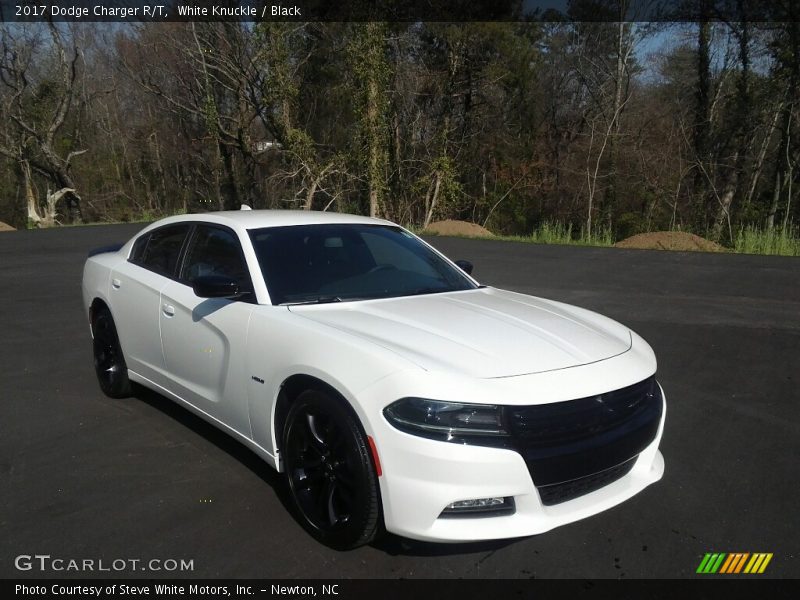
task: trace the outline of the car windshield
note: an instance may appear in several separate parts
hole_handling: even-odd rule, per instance
[[[405,296],[473,289],[477,286],[459,269],[452,266],[413,235],[395,226],[356,224],[318,224],[262,228],[249,232],[273,304],[321,303]]]

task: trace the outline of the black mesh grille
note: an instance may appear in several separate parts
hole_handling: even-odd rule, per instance
[[[547,503],[561,502],[595,490],[624,475],[632,467],[635,457],[655,439],[663,410],[663,403],[659,387],[653,376],[641,382],[618,390],[591,397],[549,404],[507,408],[506,416],[513,447],[521,454],[527,465],[535,485],[541,493],[549,486],[548,496],[565,498]],[[618,470],[627,464],[627,471]]]
[[[619,479],[628,473],[634,467],[637,456],[619,465],[584,477],[563,483],[537,487],[542,504],[549,506],[565,502],[597,490]]]

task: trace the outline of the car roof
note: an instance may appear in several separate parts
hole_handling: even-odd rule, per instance
[[[179,215],[162,219],[152,225],[157,226],[185,221],[218,223],[236,228],[253,229],[268,227],[321,224],[391,224],[389,221],[362,216],[342,213],[317,211],[293,210],[238,210]]]

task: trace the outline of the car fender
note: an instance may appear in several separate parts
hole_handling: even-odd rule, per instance
[[[84,309],[91,329],[91,306],[97,298],[109,307],[113,317],[114,311],[110,298],[109,290],[111,282],[111,275],[113,268],[125,259],[118,251],[96,254],[87,259],[84,265],[82,281],[82,292]]]
[[[267,306],[254,311],[250,321],[247,338],[246,366],[248,405],[253,441],[275,455],[281,434],[275,430],[277,400],[283,385],[290,377],[298,375],[310,376],[329,386],[348,402],[364,427],[367,434],[371,434],[368,417],[357,397],[360,391],[399,370],[418,367],[393,352],[357,337],[295,315],[285,307]]]

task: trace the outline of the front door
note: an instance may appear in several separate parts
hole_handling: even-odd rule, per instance
[[[191,285],[195,277],[206,275],[222,275],[236,279],[243,290],[253,290],[238,237],[232,230],[217,225],[197,224],[189,242],[178,280],[168,283],[161,291],[160,310],[161,338],[167,373],[172,381],[171,390],[193,406],[249,438],[250,430],[247,402],[244,352],[249,318],[254,306],[251,293],[239,299],[201,298],[196,296]]]

